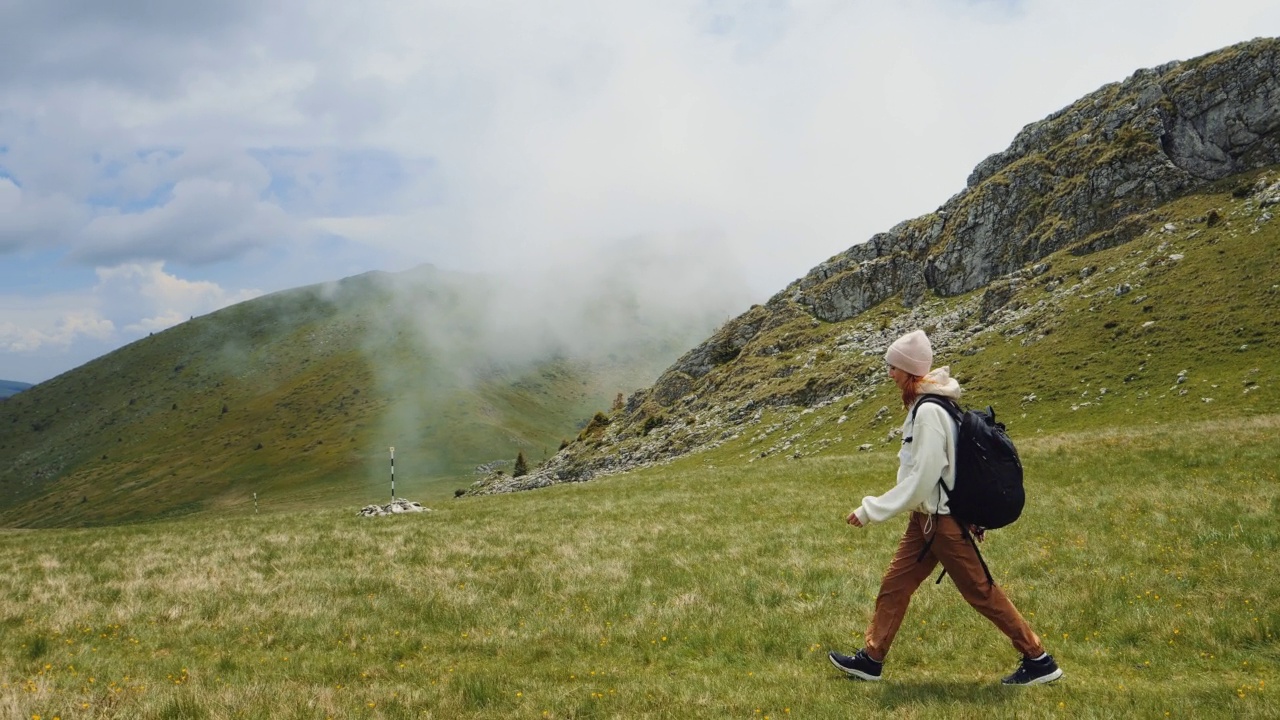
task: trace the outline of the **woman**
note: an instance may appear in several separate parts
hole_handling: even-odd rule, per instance
[[[938,486],[939,478],[949,491],[954,487],[954,464],[957,427],[945,410],[934,403],[917,403],[920,397],[929,393],[958,401],[962,388],[949,374],[949,366],[931,371],[933,356],[930,340],[918,329],[892,342],[885,356],[891,378],[901,391],[903,404],[909,411],[902,428],[903,440],[896,486],[878,497],[867,497],[847,518],[848,524],[861,528],[869,524],[883,522],[903,512],[911,511],[907,528],[880,586],[870,627],[865,632],[865,646],[851,657],[830,651],[829,659],[836,667],[857,679],[880,681],[884,661],[906,613],[912,594],[940,562],[967,602],[997,626],[1024,656],[1018,668],[1001,682],[1011,685],[1032,685],[1055,681],[1063,674],[1038,637],[998,586],[989,581],[975,549],[958,522],[950,516],[945,492]],[[974,538],[982,540],[981,528],[969,528]]]

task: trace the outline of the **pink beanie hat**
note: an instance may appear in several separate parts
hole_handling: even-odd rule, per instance
[[[931,344],[925,333],[921,330],[916,330],[899,338],[892,343],[885,355],[885,360],[889,364],[913,375],[922,377],[928,374],[931,368],[933,357]]]

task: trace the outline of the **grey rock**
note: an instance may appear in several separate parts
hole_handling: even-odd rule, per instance
[[[399,498],[385,505],[367,505],[359,511],[358,515],[365,517],[378,517],[395,514],[410,513],[432,512],[431,508],[425,507],[418,503]]]

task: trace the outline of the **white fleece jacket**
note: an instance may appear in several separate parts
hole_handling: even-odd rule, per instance
[[[865,496],[855,513],[862,524],[883,522],[905,511],[912,510],[930,514],[949,514],[946,497],[937,487],[938,479],[942,479],[948,490],[954,488],[954,464],[957,427],[945,410],[934,403],[921,405],[917,402],[913,423],[911,411],[904,420],[902,431],[904,440],[899,455],[900,463],[895,486],[881,496]],[[932,371],[921,380],[920,395],[933,394],[958,400],[962,391],[957,381],[950,376],[948,366]]]

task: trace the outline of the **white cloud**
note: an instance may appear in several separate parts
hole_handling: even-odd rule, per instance
[[[48,0],[18,5],[0,27],[0,263],[21,263],[33,253],[56,253],[82,267],[167,263],[171,269],[211,264],[271,278],[270,290],[345,275],[352,266],[400,269],[425,261],[459,269],[516,268],[548,258],[591,257],[594,245],[634,236],[720,237],[761,300],[831,255],[947,200],[982,158],[1005,148],[1020,128],[1133,71],[1280,31],[1280,4],[1262,0],[1080,0],[958,0],[742,2],[707,0],[498,2],[237,0],[189,7],[133,1]],[[138,296],[79,289],[120,332],[168,323],[172,307],[140,308]],[[348,241],[326,266],[314,253],[335,234]],[[258,284],[227,271],[218,280],[228,295]],[[53,303],[48,293],[24,298],[30,304]]]
[[[185,280],[165,272],[163,262],[145,263],[97,269],[98,283],[89,290],[45,295],[34,298],[0,294],[0,307],[6,320],[0,324],[0,351],[28,354],[52,350],[66,350],[83,341],[128,342],[148,332],[162,330],[195,315],[201,315],[260,295],[258,290],[228,291],[211,282]]]
[[[49,318],[43,327],[24,327],[10,321],[0,322],[0,349],[16,353],[31,353],[47,347],[66,348],[82,337],[105,341],[113,335],[115,328],[112,322],[101,317],[94,311],[67,310]]]
[[[172,189],[172,197],[164,204],[134,213],[112,213],[100,215],[87,224],[71,257],[81,261],[95,263],[112,263],[136,260],[171,260],[193,264],[210,263],[243,256],[249,251],[289,237],[297,232],[296,224],[276,205],[262,201],[248,188],[229,181],[198,178],[178,182]]]
[[[1280,24],[1280,11],[1260,3],[1232,3],[1232,8],[1191,3],[952,3],[919,1],[900,4],[804,3],[752,17],[753,4],[720,3],[714,7],[729,18],[723,32],[708,33],[703,4],[660,3],[593,10],[574,3],[535,9],[473,5],[443,13],[419,4],[388,26],[381,6],[373,5],[367,24],[384,32],[379,48],[391,48],[402,65],[376,78],[396,89],[398,114],[376,129],[377,141],[404,154],[431,154],[440,161],[432,192],[443,182],[447,202],[429,211],[406,209],[413,232],[384,213],[352,226],[434,252],[464,243],[471,258],[548,254],[631,233],[713,230],[730,236],[760,293],[774,291],[821,260],[909,217],[932,210],[961,188],[971,168],[985,156],[1003,149],[1021,127],[1138,68],[1209,51]],[[363,56],[359,46],[347,50],[354,68]]]
[[[42,0],[38,2],[6,3],[4,24],[0,25],[0,84],[24,86],[81,82],[116,84],[158,92],[174,92],[191,65],[212,65],[238,47],[244,53],[248,39],[241,34],[255,23],[253,10],[263,7],[253,0],[223,0],[219,2],[191,4],[157,3],[146,0],[115,0],[105,3],[94,0]]]
[[[176,324],[189,317],[204,314],[260,295],[262,291],[254,290],[229,291],[212,282],[185,280],[165,271],[163,261],[141,264],[135,263],[97,270],[99,281],[93,292],[101,303],[110,307],[129,307],[134,309],[133,317],[139,318],[124,325],[125,329],[139,332],[159,330]]]
[[[72,200],[59,194],[44,196],[34,195],[17,186],[11,179],[0,176],[0,255],[10,251],[25,250],[46,243],[56,244],[68,242],[85,214],[84,209]]]

